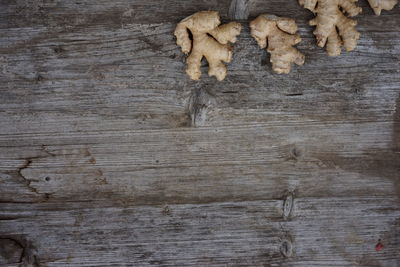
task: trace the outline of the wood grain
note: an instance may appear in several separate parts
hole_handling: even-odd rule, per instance
[[[365,1],[360,1],[364,13],[356,18],[362,37],[356,50],[331,59],[317,46],[308,21],[313,15],[293,1],[206,1],[119,0],[115,1],[3,0],[0,6],[0,266],[346,266],[400,266],[400,77],[400,7],[376,17]],[[200,82],[190,81],[184,71],[184,57],[175,43],[173,32],[178,21],[199,10],[218,10],[224,22],[237,19],[244,25],[234,49],[234,60],[228,66],[228,76],[222,83],[208,77],[206,63],[202,65],[203,76]],[[306,55],[306,65],[294,68],[288,76],[272,73],[268,56],[250,36],[248,22],[261,13],[296,18],[303,41],[297,48]],[[385,246],[380,252],[374,251],[379,239]]]
[[[25,238],[37,241],[33,244],[38,253],[37,258],[48,266],[85,265],[101,266],[105,263],[116,266],[132,264],[142,266],[154,265],[173,266],[179,265],[192,266],[206,265],[221,266],[229,265],[238,266],[358,266],[365,266],[367,262],[382,266],[396,266],[398,259],[396,255],[400,242],[399,237],[391,234],[400,231],[400,207],[392,197],[361,197],[353,198],[295,198],[292,214],[289,221],[283,219],[283,200],[227,202],[220,202],[196,205],[191,204],[124,207],[99,207],[90,203],[74,203],[67,206],[58,204],[2,204],[2,214],[15,219],[0,221],[1,229],[11,229]],[[385,238],[385,250],[379,253],[375,251],[376,237]],[[8,235],[14,232],[2,230],[1,234]]]

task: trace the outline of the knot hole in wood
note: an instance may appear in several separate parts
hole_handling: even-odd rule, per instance
[[[287,258],[291,257],[293,253],[293,249],[292,242],[288,240],[283,240],[281,244],[280,251],[282,255],[286,258]]]

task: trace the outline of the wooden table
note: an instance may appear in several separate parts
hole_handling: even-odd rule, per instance
[[[245,1],[153,0],[0,0],[0,266],[351,266],[400,267],[400,7],[376,17],[365,1],[359,1],[364,13],[356,18],[362,36],[356,51],[329,58],[325,51],[317,46],[308,21],[314,15],[298,5],[296,0]],[[203,64],[201,82],[190,81],[184,71],[184,56],[175,43],[174,28],[181,19],[199,10],[218,10],[225,21],[241,17],[244,28],[234,48],[234,58],[223,83],[207,76],[207,63]],[[296,18],[303,41],[298,47],[306,56],[306,65],[296,68],[288,75],[279,75],[272,72],[267,53],[259,48],[249,32],[248,22],[262,12]],[[375,248],[379,241],[384,246],[379,252]]]

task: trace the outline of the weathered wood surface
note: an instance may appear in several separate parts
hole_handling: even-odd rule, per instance
[[[190,1],[123,0],[111,1],[1,0],[0,8],[0,266],[9,266],[343,266],[400,266],[400,7],[376,17],[364,1],[360,3],[364,10],[358,21],[362,37],[356,51],[330,59],[322,49],[316,47],[311,28],[306,23],[313,15],[293,1]],[[177,22],[196,11],[209,9],[218,10],[224,19],[235,18],[242,19],[244,30],[235,46],[234,59],[223,82],[207,77],[205,63],[201,82],[190,81],[184,72],[184,57],[177,46],[172,33]],[[265,51],[259,49],[249,33],[248,22],[261,12],[296,18],[304,41],[298,47],[307,56],[305,67],[295,67],[290,75],[273,74]],[[374,250],[379,238],[385,246],[380,252]]]

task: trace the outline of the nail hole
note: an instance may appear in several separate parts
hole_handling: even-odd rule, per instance
[[[56,53],[60,53],[64,52],[64,50],[61,46],[57,46],[53,48],[53,51]]]
[[[44,77],[43,76],[39,74],[38,76],[37,74],[36,80],[39,82],[44,80]]]
[[[49,177],[45,177],[45,181],[50,181],[52,179]]]
[[[171,215],[171,211],[169,207],[167,206],[166,205],[163,209],[163,211],[162,211],[164,215]]]

